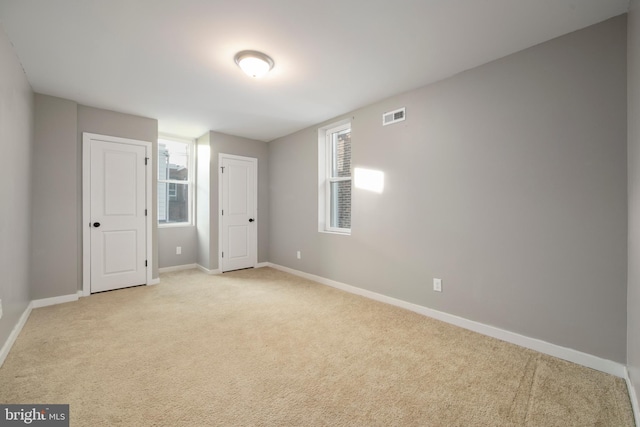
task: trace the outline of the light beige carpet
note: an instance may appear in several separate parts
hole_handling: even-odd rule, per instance
[[[0,372],[0,403],[70,403],[71,426],[564,426],[633,426],[633,418],[624,380],[487,337],[401,309],[355,296],[268,268],[209,276],[194,270],[163,274],[160,285],[127,289],[94,295],[75,302],[34,310]]]

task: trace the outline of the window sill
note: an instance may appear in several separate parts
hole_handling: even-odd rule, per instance
[[[162,224],[158,224],[158,228],[174,228],[191,227],[194,225],[191,223],[185,222],[187,223],[178,223]]]
[[[319,230],[320,233],[329,234],[346,236],[350,236],[351,235],[351,231],[345,232],[330,230]]]

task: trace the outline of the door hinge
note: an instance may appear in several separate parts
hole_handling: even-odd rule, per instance
[[[222,210],[222,217],[224,214],[224,210]]]
[[[146,259],[145,261],[145,267],[149,266],[148,265],[148,261]]]
[[[147,216],[148,215],[147,210],[146,208],[145,210],[145,216]]]
[[[149,158],[147,157],[144,158],[145,164],[146,166],[148,163]]]
[[[224,258],[224,252],[222,252],[222,258]]]
[[[224,166],[220,167],[221,169],[221,173],[225,173],[224,172],[225,167]]]

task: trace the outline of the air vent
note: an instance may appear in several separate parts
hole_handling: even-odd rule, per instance
[[[392,111],[383,113],[382,125],[384,126],[396,123],[402,121],[406,119],[405,111],[405,107]]]

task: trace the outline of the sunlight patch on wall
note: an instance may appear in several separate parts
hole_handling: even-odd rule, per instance
[[[356,188],[374,192],[378,193],[382,193],[384,189],[384,172],[380,171],[361,168],[355,168],[354,172],[355,174],[355,180],[354,184]]]

